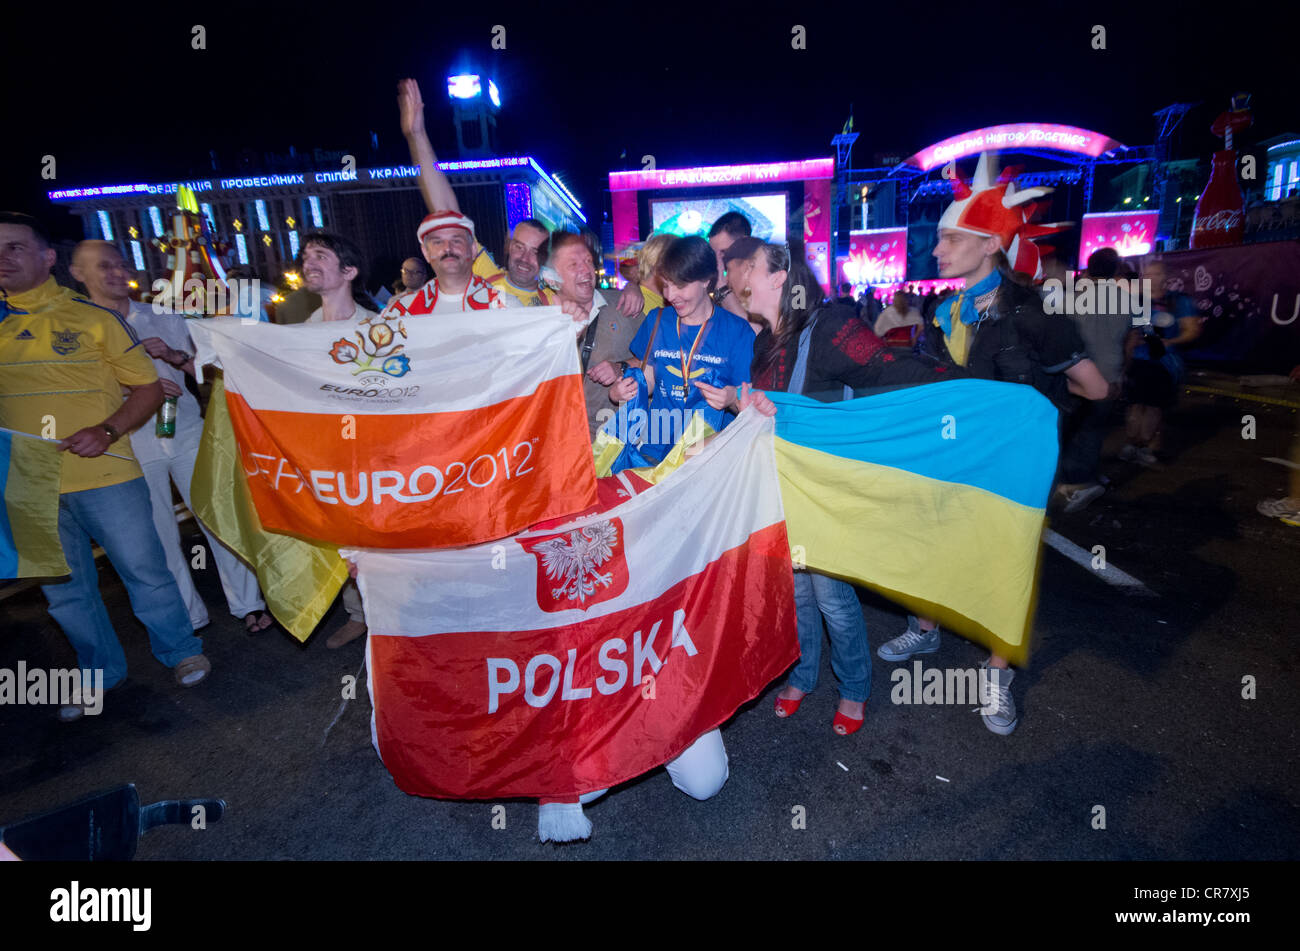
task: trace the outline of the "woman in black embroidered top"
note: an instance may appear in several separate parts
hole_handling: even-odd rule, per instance
[[[777,245],[765,244],[753,256],[745,303],[751,319],[764,325],[755,342],[751,377],[754,388],[798,392],[830,403],[852,395],[848,390],[881,389],[949,379],[961,372],[888,348],[848,305],[822,305],[822,291],[808,265]],[[871,661],[863,613],[852,585],[810,570],[795,571],[795,593],[801,657],[775,704],[777,717],[791,716],[818,681],[824,621],[830,638],[832,667],[838,680],[841,699],[831,727],[840,735],[850,735],[862,726],[870,685]],[[745,400],[769,415],[775,412],[774,404],[759,392]],[[801,339],[806,341],[800,359]]]
[[[849,305],[821,303],[822,291],[806,262],[793,260],[785,248],[767,243],[755,253],[746,297],[751,319],[763,326],[755,342],[751,378],[754,390],[790,391],[802,332],[812,322],[804,381],[797,391],[827,403],[845,399],[845,388],[875,391],[966,376],[962,370],[885,345]]]

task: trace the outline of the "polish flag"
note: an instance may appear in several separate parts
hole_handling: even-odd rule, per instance
[[[670,760],[757,695],[798,657],[791,560],[773,454],[773,421],[751,410],[743,414],[697,456],[657,485],[634,484],[629,474],[602,480],[602,501],[594,511],[487,544],[456,550],[413,553],[374,551],[344,552],[355,559],[369,629],[368,662],[375,747],[400,788],[409,793],[446,798],[570,797],[623,782]]]
[[[228,405],[252,497],[263,527],[331,544],[400,549],[463,546],[510,535],[540,521],[581,511],[595,502],[595,482],[577,351],[571,320],[557,306],[387,319],[381,318],[284,326],[232,318],[189,321],[199,366],[212,362],[223,369]]]

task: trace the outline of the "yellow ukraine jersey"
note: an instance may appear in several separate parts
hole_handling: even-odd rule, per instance
[[[480,244],[473,265],[473,273],[483,278],[495,289],[516,298],[524,306],[544,306],[558,303],[558,298],[552,291],[538,287],[527,289],[517,288],[508,281],[505,270],[495,263],[490,254]]]
[[[7,313],[0,322],[0,426],[36,435],[63,439],[85,427],[97,425],[121,408],[124,386],[146,385],[158,379],[153,363],[126,322],[116,313],[93,304],[49,279],[37,288],[7,297]],[[87,459],[68,452],[62,453],[61,492],[74,492],[117,484],[142,475],[125,433],[107,451],[129,458],[121,459],[106,455]]]

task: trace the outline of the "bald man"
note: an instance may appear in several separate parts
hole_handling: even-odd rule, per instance
[[[198,402],[185,386],[185,375],[194,373],[193,348],[184,316],[154,312],[151,307],[129,299],[129,271],[117,247],[107,241],[82,241],[74,251],[70,273],[87,288],[92,303],[123,315],[153,362],[165,395],[178,400],[174,437],[157,437],[153,417],[130,433],[131,447],[142,468],[150,492],[153,523],[166,556],[167,567],[177,583],[195,631],[206,626],[210,621],[205,603],[195,589],[174,514],[172,490],[173,481],[191,511],[191,482],[203,427]],[[274,623],[262,599],[255,574],[201,524],[232,615],[243,619],[247,631],[254,635]]]
[[[0,426],[24,433],[60,438],[61,461],[58,533],[70,575],[41,585],[52,615],[75,650],[84,677],[97,675],[106,690],[127,677],[126,658],[100,594],[92,538],[101,546],[126,587],[134,613],[146,627],[155,658],[172,669],[179,685],[192,686],[204,680],[212,668],[191,628],[177,585],[166,569],[163,550],[151,525],[149,491],[123,433],[150,420],[164,397],[155,369],[123,318],[58,285],[50,274],[57,256],[38,220],[20,213],[0,212],[0,286],[7,312],[0,324]],[[60,707],[59,718],[73,721],[89,710],[84,701]]]

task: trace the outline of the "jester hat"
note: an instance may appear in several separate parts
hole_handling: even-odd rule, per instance
[[[997,236],[1001,249],[1007,256],[1013,268],[1037,278],[1042,276],[1040,249],[1033,242],[1037,238],[1059,232],[1070,226],[1066,223],[1047,225],[1032,224],[1030,219],[1038,209],[1036,200],[1050,194],[1054,189],[1038,186],[1017,190],[1013,180],[1020,171],[1019,167],[1009,167],[996,177],[996,160],[990,152],[981,153],[973,179],[969,183],[956,178],[952,184],[956,200],[946,209],[938,224],[938,230],[950,229],[981,236]]]

